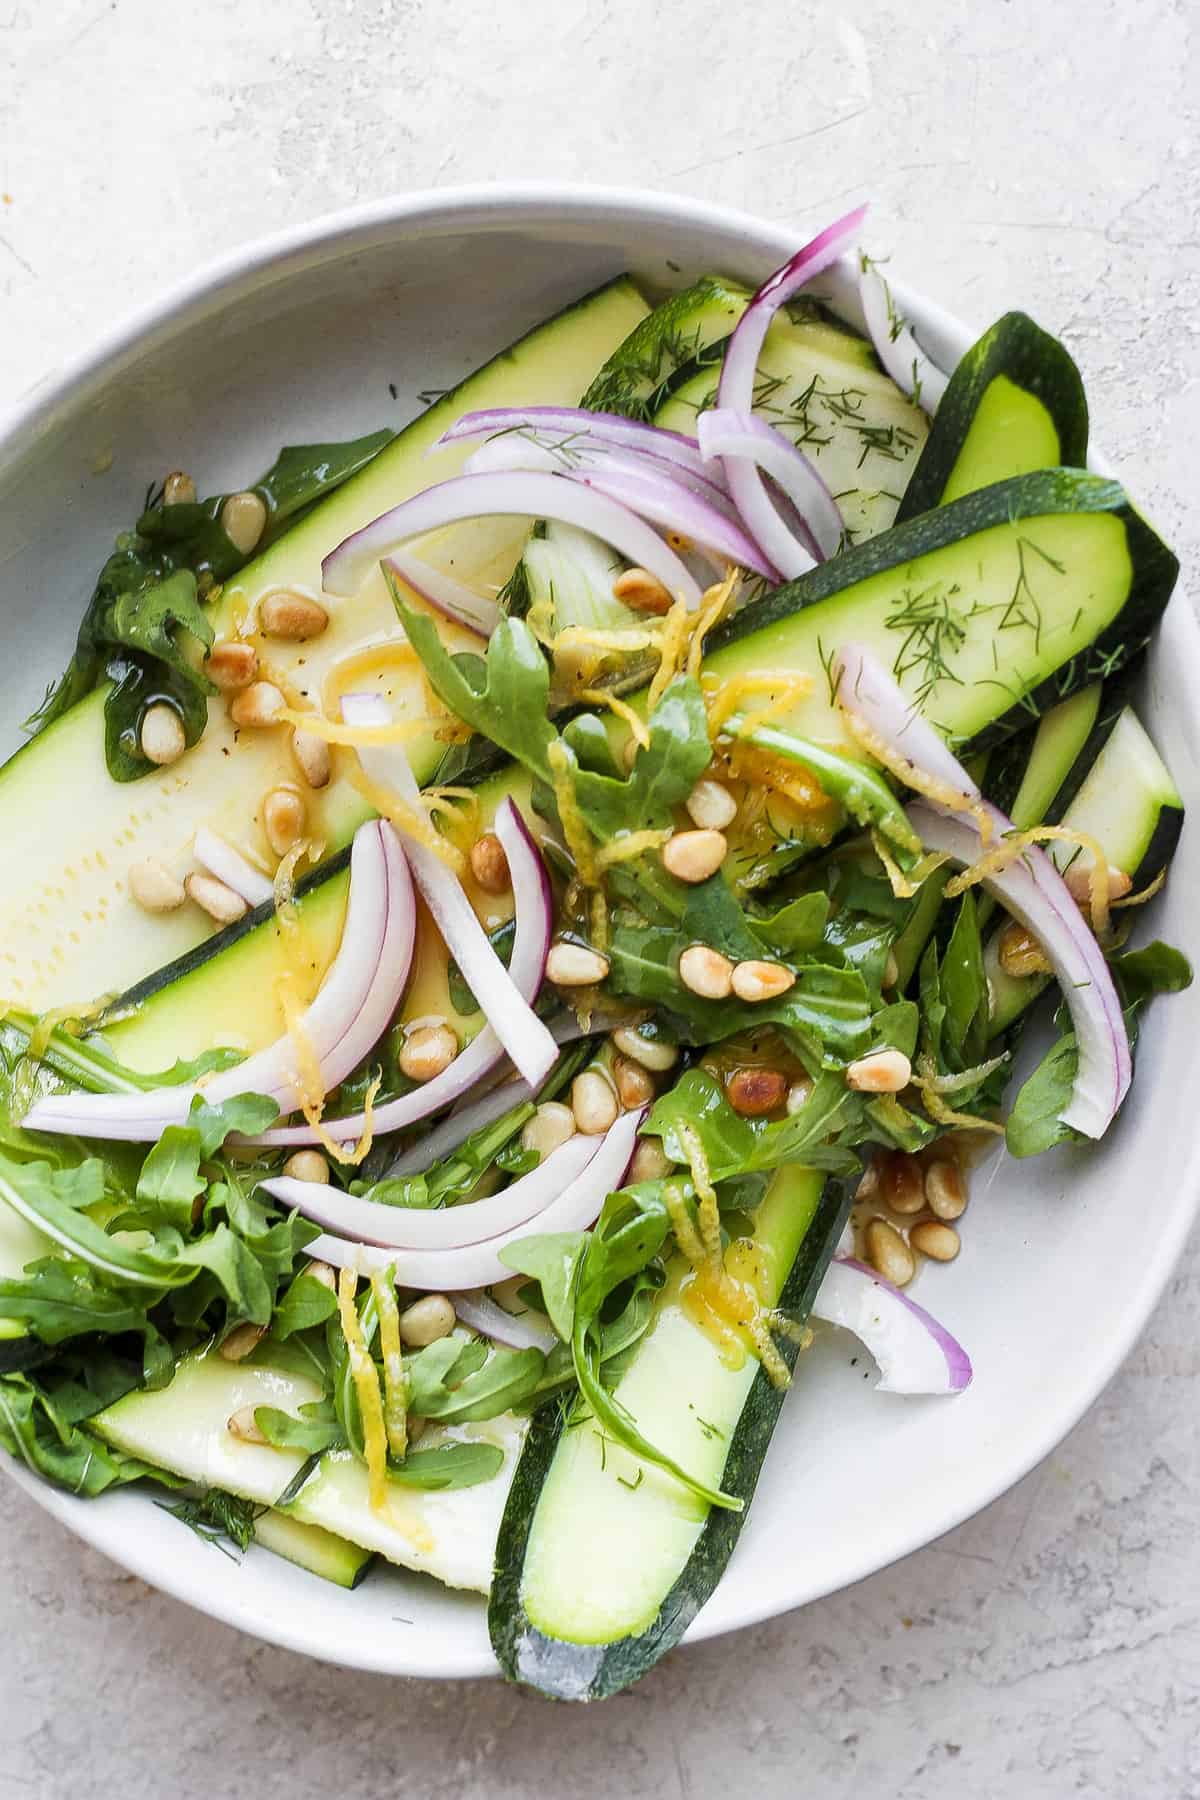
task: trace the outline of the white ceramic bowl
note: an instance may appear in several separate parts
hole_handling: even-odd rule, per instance
[[[153,305],[28,396],[0,438],[0,559],[4,717],[19,722],[64,662],[94,572],[113,536],[134,514],[146,484],[174,465],[194,470],[204,490],[252,478],[283,441],[345,437],[412,416],[419,390],[445,387],[541,318],[625,268],[657,289],[679,285],[710,267],[754,283],[797,247],[792,234],[748,217],[665,196],[573,188],[479,188],[412,196],[356,210],[250,247]],[[993,1166],[977,1178],[962,1254],[953,1267],[924,1276],[919,1294],[970,1347],[975,1384],[953,1403],[876,1395],[850,1342],[828,1333],[803,1361],[733,1565],[689,1635],[699,1639],[776,1614],[842,1587],[933,1539],[991,1501],[1050,1451],[1100,1393],[1147,1322],[1197,1207],[1196,1065],[1200,987],[1156,1007],[1143,1034],[1132,1098],[1103,1148]],[[194,1606],[266,1639],[345,1665],[413,1675],[462,1676],[494,1672],[482,1602],[417,1577],[378,1572],[355,1594],[341,1591],[257,1550],[237,1566],[134,1492],[77,1502],[7,1463],[15,1479],[64,1524],[140,1576]],[[1180,599],[1170,608],[1147,674],[1144,716],[1188,798],[1198,791],[1193,695],[1200,685],[1200,633]],[[1187,830],[1153,931],[1188,946],[1188,898],[1200,885],[1200,838]],[[918,296],[903,294],[932,351],[952,361],[973,335]]]

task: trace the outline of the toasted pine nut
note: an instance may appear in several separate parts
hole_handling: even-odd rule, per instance
[[[258,680],[237,695],[229,706],[230,717],[235,725],[241,728],[264,729],[275,725],[286,704],[284,696],[273,683],[263,680]]]
[[[548,979],[558,986],[571,987],[593,985],[605,979],[609,972],[608,959],[589,947],[560,940],[552,945],[547,959],[545,972]]]
[[[635,566],[626,570],[612,583],[613,596],[636,611],[649,614],[662,615],[668,612],[672,604],[672,596],[662,582],[643,568]]]
[[[314,1260],[308,1264],[304,1272],[332,1291],[336,1291],[338,1283],[337,1273],[332,1266],[322,1261]]]
[[[1091,898],[1091,878],[1093,863],[1090,858],[1086,861],[1081,858],[1073,862],[1065,872],[1064,880],[1074,899],[1083,906],[1089,905]],[[1128,873],[1110,864],[1108,870],[1108,890],[1110,900],[1121,899],[1131,891],[1132,879]]]
[[[966,1208],[967,1200],[966,1188],[960,1171],[954,1163],[947,1161],[937,1161],[930,1164],[925,1171],[925,1191],[930,1210],[942,1221],[952,1221],[960,1217]]]
[[[702,998],[719,999],[728,997],[732,991],[733,964],[730,960],[708,946],[701,944],[692,944],[682,952],[679,962],[679,974],[684,986]]]
[[[628,1110],[648,1104],[654,1099],[656,1091],[654,1081],[646,1069],[633,1059],[617,1056],[613,1064],[613,1078],[622,1107]]]
[[[619,1110],[617,1096],[611,1084],[598,1069],[592,1068],[583,1071],[575,1077],[571,1087],[571,1105],[577,1129],[582,1133],[592,1136],[606,1132],[616,1121]]]
[[[143,755],[155,765],[166,766],[178,760],[186,748],[186,740],[182,721],[173,707],[160,701],[150,706],[143,715],[139,733],[139,742]]]
[[[767,961],[748,960],[736,964],[732,976],[733,993],[742,1001],[753,1004],[773,1000],[789,990],[796,980],[795,975],[783,965]]]
[[[1052,966],[1034,935],[1014,920],[1005,925],[999,933],[997,945],[999,963],[1004,972],[1015,977],[1025,977],[1051,971]]]
[[[186,877],[184,884],[187,895],[219,924],[230,924],[241,918],[248,909],[247,902],[231,888],[215,877],[199,872],[194,872]]]
[[[786,1110],[789,1116],[799,1112],[811,1096],[813,1088],[813,1082],[805,1075],[797,1079],[789,1086],[786,1099]]]
[[[263,802],[262,818],[264,833],[275,856],[282,857],[290,850],[304,833],[307,822],[307,809],[303,797],[293,788],[280,786],[270,791]]]
[[[879,1159],[879,1198],[893,1211],[903,1216],[922,1212],[926,1199],[924,1172],[917,1158],[902,1151],[883,1152]]]
[[[330,1168],[327,1158],[319,1151],[312,1149],[302,1149],[293,1153],[284,1163],[282,1172],[285,1176],[308,1183],[327,1184],[329,1180]]]
[[[472,845],[469,858],[472,874],[479,887],[488,895],[502,895],[511,889],[511,877],[506,854],[499,838],[492,832],[482,834]]]
[[[962,1244],[959,1235],[952,1225],[934,1221],[924,1221],[912,1227],[909,1236],[909,1241],[912,1248],[933,1260],[940,1262],[951,1262],[958,1254]]]
[[[556,1101],[542,1103],[523,1128],[520,1141],[523,1149],[536,1151],[543,1160],[552,1154],[575,1135],[576,1128],[575,1117],[570,1107]]]
[[[331,770],[330,748],[326,742],[312,733],[297,728],[292,731],[291,746],[293,757],[307,785],[313,789],[321,789],[329,783]]]
[[[662,1147],[660,1139],[654,1137],[645,1137],[638,1140],[631,1163],[628,1180],[633,1183],[662,1179],[668,1175],[673,1166]]]
[[[251,643],[228,639],[215,644],[205,661],[205,671],[220,691],[228,694],[245,689],[255,678],[258,671],[258,655]]]
[[[177,470],[170,473],[165,477],[163,487],[163,506],[195,503],[197,496],[197,492],[194,480],[187,472]]]
[[[157,858],[150,857],[143,862],[132,866],[129,871],[128,884],[133,900],[146,911],[157,913],[172,911],[182,905],[186,897],[184,887]]]
[[[915,1260],[903,1238],[888,1221],[876,1217],[866,1226],[865,1245],[868,1259],[878,1273],[898,1287],[903,1287],[911,1281],[915,1272]]]
[[[264,635],[274,639],[292,642],[304,642],[324,632],[329,622],[328,612],[319,602],[301,593],[288,589],[280,589],[266,595],[260,602],[257,611],[258,624]]]
[[[781,1071],[762,1067],[737,1069],[726,1081],[726,1095],[734,1111],[744,1117],[760,1117],[782,1108],[786,1103],[788,1087],[787,1078]]]
[[[261,539],[267,520],[267,509],[262,497],[251,491],[243,491],[229,495],[221,508],[220,521],[223,530],[234,546],[244,556],[249,556]]]
[[[895,1049],[880,1049],[851,1063],[846,1070],[847,1085],[854,1090],[876,1093],[899,1093],[911,1080],[911,1064],[907,1056]]]
[[[679,1056],[678,1046],[664,1039],[646,1037],[635,1026],[622,1026],[612,1032],[612,1042],[617,1051],[654,1073],[663,1073],[673,1067]]]
[[[454,1030],[444,1024],[421,1026],[406,1036],[398,1057],[399,1070],[410,1080],[423,1083],[443,1073],[459,1054],[459,1042]]]
[[[428,1294],[414,1302],[400,1314],[399,1324],[402,1341],[411,1347],[422,1348],[449,1335],[457,1323],[455,1309],[449,1298],[443,1294]]]
[[[738,810],[737,803],[730,791],[720,782],[704,776],[695,784],[686,802],[686,809],[697,827],[723,831],[733,822]]]
[[[886,990],[895,988],[898,984],[900,974],[899,965],[893,950],[889,949],[886,960],[882,981],[882,987]]]
[[[237,1326],[226,1335],[219,1347],[219,1353],[222,1359],[231,1362],[240,1362],[250,1355],[266,1333],[267,1326],[245,1322]]]
[[[255,1407],[251,1404],[247,1404],[230,1415],[227,1421],[227,1431],[242,1442],[262,1445],[270,1442],[258,1426],[255,1416]]]
[[[677,879],[690,884],[697,884],[709,878],[720,868],[727,851],[727,842],[722,832],[706,829],[677,832],[664,844],[661,854],[662,862],[668,873]]]

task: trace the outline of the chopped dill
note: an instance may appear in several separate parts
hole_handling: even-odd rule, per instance
[[[184,1524],[203,1540],[212,1544],[233,1560],[238,1560],[237,1552],[244,1552],[253,1540],[255,1521],[268,1509],[264,1506],[247,1501],[218,1488],[213,1488],[173,1505],[160,1501],[156,1505]]]

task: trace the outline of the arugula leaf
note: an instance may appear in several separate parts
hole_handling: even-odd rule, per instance
[[[1141,948],[1116,955],[1110,959],[1110,967],[1125,1009],[1139,1007],[1158,994],[1179,992],[1191,985],[1192,969],[1187,958],[1178,950],[1160,940],[1155,940]]]
[[[324,1323],[338,1311],[337,1293],[306,1271],[301,1271],[289,1286],[276,1307],[271,1320],[272,1335],[284,1341],[296,1333]]]
[[[829,898],[824,892],[816,891],[801,895],[769,915],[747,915],[748,927],[763,948],[775,957],[787,960],[810,955],[820,948],[825,932],[829,914]]]
[[[1005,1139],[1009,1154],[1019,1158],[1039,1154],[1064,1142],[1078,1141],[1078,1134],[1061,1123],[1060,1116],[1070,1104],[1078,1064],[1077,1041],[1072,1032],[1059,1039],[1020,1088],[1006,1123]]]
[[[499,1258],[510,1269],[529,1276],[539,1283],[542,1307],[563,1343],[570,1343],[574,1313],[574,1295],[580,1264],[586,1248],[588,1234],[581,1232],[543,1233],[519,1238],[499,1251]]]
[[[944,1047],[947,1060],[954,1072],[977,1066],[987,1054],[988,1006],[987,986],[974,892],[968,889],[962,896],[952,932],[941,960],[940,975],[940,993],[944,1008]]]
[[[138,1332],[146,1328],[146,1298],[110,1286],[98,1280],[87,1264],[70,1259],[49,1257],[30,1264],[23,1276],[0,1280],[0,1317],[25,1324],[43,1343],[55,1345],[84,1334]]]
[[[32,1471],[75,1494],[91,1498],[113,1487],[149,1476],[165,1481],[171,1478],[149,1465],[114,1449],[59,1414],[50,1395],[28,1376],[16,1374],[0,1377],[0,1445],[21,1458]]]
[[[838,1073],[820,1075],[804,1105],[785,1119],[773,1122],[743,1118],[733,1110],[718,1079],[705,1068],[694,1068],[686,1072],[665,1095],[660,1096],[643,1128],[643,1134],[660,1136],[665,1154],[677,1164],[688,1165],[688,1133],[699,1139],[714,1184],[749,1173],[766,1172],[794,1162],[815,1166],[827,1143],[858,1103]]]
[[[388,1479],[399,1484],[429,1491],[446,1491],[479,1485],[493,1478],[504,1465],[504,1452],[498,1445],[478,1441],[446,1444],[411,1451],[401,1463],[388,1459]]]
[[[483,1350],[485,1360],[464,1374],[461,1359],[438,1390],[423,1386],[419,1400],[415,1382],[410,1388],[410,1408],[422,1416],[448,1423],[464,1423],[490,1419],[518,1404],[534,1387],[541,1375],[545,1360],[543,1352],[535,1348],[517,1350],[468,1345],[467,1350]],[[405,1362],[412,1382],[412,1363]]]
[[[261,1095],[240,1095],[213,1107],[198,1094],[191,1102],[187,1125],[168,1125],[147,1155],[136,1185],[136,1198],[141,1208],[183,1231],[191,1226],[195,1201],[208,1185],[200,1172],[201,1162],[211,1157],[231,1133],[254,1135],[267,1129],[279,1115],[276,1102]]]
[[[797,764],[814,776],[825,793],[837,801],[861,827],[878,829],[889,841],[900,865],[910,869],[922,853],[922,846],[901,805],[882,774],[869,765],[772,725],[744,728],[736,717],[727,722],[726,731],[742,742]]]
[[[272,1445],[279,1448],[299,1449],[311,1454],[323,1454],[327,1449],[345,1444],[345,1437],[330,1401],[323,1400],[300,1405],[299,1415],[269,1406],[260,1406],[255,1409],[254,1418],[259,1429]]]

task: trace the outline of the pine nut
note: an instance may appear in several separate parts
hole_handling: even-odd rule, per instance
[[[131,894],[136,903],[148,912],[157,913],[172,911],[182,905],[186,897],[184,887],[157,858],[150,857],[143,862],[132,866],[129,871],[128,883]]]
[[[246,688],[256,677],[258,670],[258,655],[251,644],[236,640],[224,640],[214,645],[205,662],[205,672],[222,693],[233,693]]]
[[[247,902],[231,888],[215,877],[195,871],[185,879],[184,885],[187,896],[220,924],[230,924],[244,916],[248,909]]]
[[[787,1112],[790,1117],[801,1110],[807,1103],[812,1094],[813,1082],[807,1077],[800,1077],[789,1086],[785,1103]]]
[[[458,1323],[454,1307],[448,1296],[441,1294],[430,1294],[422,1297],[401,1312],[399,1321],[401,1340],[411,1347],[422,1348],[449,1335]]]
[[[727,841],[721,832],[714,830],[694,830],[675,833],[662,848],[661,857],[667,872],[675,878],[689,884],[697,884],[709,878],[722,866],[727,850]]]
[[[900,975],[899,964],[892,949],[888,950],[882,981],[882,987],[886,990],[893,989],[898,986]]]
[[[904,1287],[911,1281],[915,1272],[915,1259],[900,1233],[886,1220],[875,1218],[867,1226],[865,1236],[866,1257],[880,1275],[897,1287]]]
[[[398,1058],[400,1072],[413,1082],[424,1083],[443,1073],[459,1054],[459,1043],[455,1032],[446,1024],[420,1026],[406,1036]]]
[[[139,735],[140,747],[144,756],[155,765],[166,766],[178,760],[186,748],[186,740],[182,721],[173,707],[165,703],[156,703],[148,708],[142,718]]]
[[[197,498],[197,492],[194,480],[188,473],[177,469],[166,476],[163,485],[163,505],[194,504]]]
[[[1091,901],[1091,877],[1093,866],[1092,861],[1079,859],[1072,863],[1065,873],[1064,880],[1074,899],[1082,906],[1089,906]],[[1131,891],[1132,883],[1130,875],[1115,866],[1108,865],[1108,889],[1110,901],[1122,898]]]
[[[330,748],[325,741],[313,734],[297,728],[292,731],[291,746],[293,757],[307,785],[314,790],[325,787],[330,780],[331,766]]]
[[[674,1166],[664,1151],[660,1140],[655,1137],[645,1137],[638,1140],[632,1160],[628,1178],[630,1183],[664,1179]]]
[[[318,1260],[314,1260],[308,1264],[304,1272],[332,1291],[336,1292],[338,1281],[337,1273],[331,1265]]]
[[[227,1428],[230,1434],[243,1442],[264,1445],[270,1442],[257,1424],[254,1405],[248,1404],[236,1410],[227,1420]]]
[[[727,788],[721,783],[706,776],[697,782],[686,802],[686,808],[695,825],[701,828],[723,831],[733,822],[738,810],[737,802]]]
[[[911,1064],[907,1056],[894,1049],[881,1049],[851,1063],[846,1070],[847,1085],[855,1090],[873,1093],[898,1093],[911,1081]]]
[[[330,1167],[327,1158],[320,1152],[313,1149],[303,1149],[295,1152],[285,1161],[282,1172],[284,1176],[307,1183],[328,1184],[330,1172]]]
[[[1011,921],[1000,930],[997,942],[998,958],[1001,968],[1008,974],[1015,977],[1026,977],[1051,971],[1052,966],[1035,936],[1016,921]]]
[[[234,547],[244,556],[249,556],[261,539],[267,520],[267,509],[262,497],[252,491],[243,491],[229,495],[221,508],[220,521],[222,528]]]
[[[913,1215],[923,1210],[926,1202],[925,1179],[922,1167],[915,1157],[901,1151],[883,1152],[879,1159],[879,1197],[891,1210],[901,1215]]]
[[[635,1026],[622,1026],[612,1032],[612,1042],[618,1052],[654,1073],[663,1073],[672,1068],[680,1055],[676,1045],[663,1039],[645,1037]]]
[[[547,959],[545,972],[548,979],[557,986],[572,987],[593,985],[604,980],[610,971],[608,959],[589,947],[560,940],[552,945]]]
[[[270,791],[263,802],[262,819],[264,832],[274,855],[282,857],[291,849],[304,833],[307,822],[307,808],[301,795],[294,789],[280,786]]]
[[[506,854],[498,837],[493,833],[485,833],[478,838],[471,847],[469,860],[473,877],[483,892],[492,895],[502,895],[511,889],[511,877]]]
[[[708,946],[701,944],[689,945],[682,953],[679,962],[679,974],[684,986],[700,997],[711,999],[724,999],[732,992],[733,965],[730,960]]]
[[[293,590],[281,589],[268,594],[259,603],[257,614],[259,627],[263,634],[273,639],[291,642],[303,642],[320,635],[328,627],[329,615],[325,608],[314,599]]]
[[[608,1131],[618,1117],[619,1108],[616,1093],[604,1075],[598,1069],[586,1069],[574,1078],[571,1089],[571,1106],[577,1129],[585,1135],[594,1136]]]
[[[734,1111],[744,1117],[760,1117],[780,1109],[786,1104],[788,1085],[786,1077],[780,1070],[756,1067],[736,1070],[726,1081],[726,1095]]]
[[[766,961],[750,960],[736,964],[732,976],[733,993],[744,1002],[754,1004],[772,1000],[786,992],[795,984],[796,976],[783,965]]]
[[[570,1107],[558,1102],[547,1102],[538,1106],[536,1111],[523,1128],[520,1141],[523,1149],[537,1152],[543,1160],[560,1148],[576,1134],[575,1116]]]
[[[959,1235],[952,1225],[934,1221],[924,1221],[911,1228],[909,1239],[911,1247],[932,1260],[940,1262],[951,1262],[958,1254],[962,1244]]]
[[[230,718],[237,727],[261,729],[275,725],[286,704],[284,696],[272,682],[258,680],[237,695],[229,707]]]
[[[614,1060],[612,1073],[618,1096],[623,1108],[629,1110],[646,1105],[653,1101],[656,1091],[654,1082],[648,1071],[637,1062],[626,1057],[618,1056]]]
[[[231,1362],[239,1362],[247,1358],[253,1351],[266,1333],[267,1326],[246,1322],[235,1327],[225,1337],[219,1347],[219,1354],[222,1359]]]
[[[672,596],[662,582],[643,568],[635,566],[626,570],[613,582],[612,591],[614,597],[636,611],[648,614],[664,615],[671,609]]]
[[[965,1210],[967,1202],[966,1188],[961,1173],[955,1164],[947,1161],[935,1161],[928,1166],[925,1173],[925,1186],[927,1202],[931,1211],[942,1221],[952,1221],[960,1217]]]

